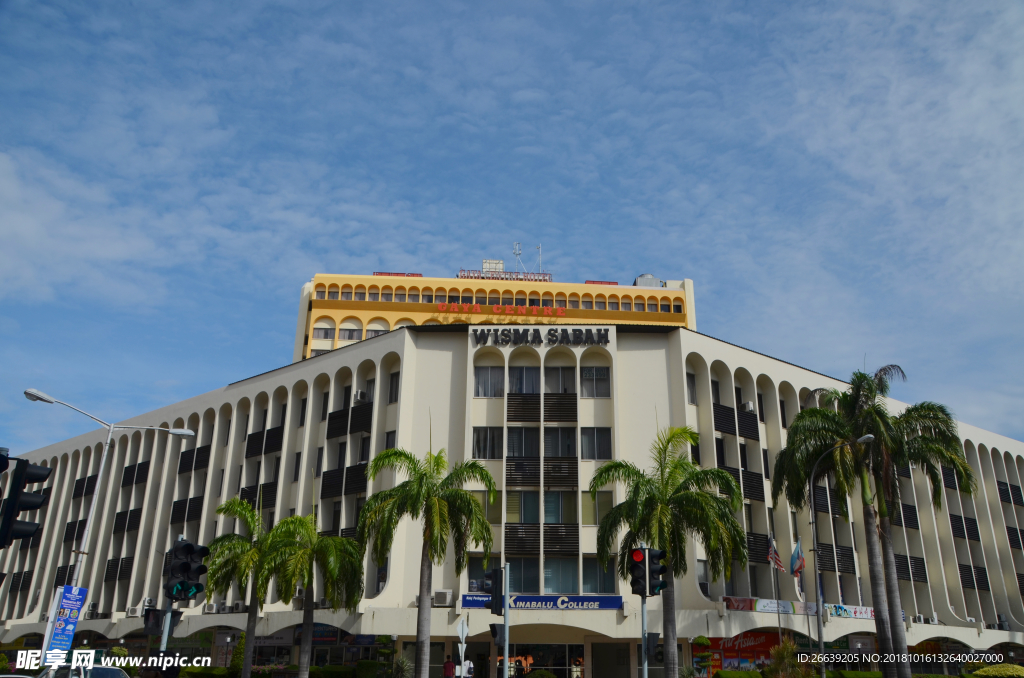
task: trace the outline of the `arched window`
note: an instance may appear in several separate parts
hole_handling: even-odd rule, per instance
[[[580,300],[578,294],[573,293],[569,295],[568,302],[568,307],[572,309],[576,309],[580,308]]]
[[[337,300],[339,297],[339,289],[337,285],[331,285],[328,287],[328,291],[327,298],[331,300]]]
[[[410,288],[407,299],[409,303],[420,303],[420,291],[418,287]]]
[[[364,286],[360,285],[355,288],[355,300],[363,301],[366,300],[366,290]]]
[[[317,285],[315,289],[315,299],[321,300],[326,298],[326,286],[322,285]]]
[[[344,285],[341,290],[341,300],[353,300],[353,293],[351,285]]]
[[[594,309],[593,301],[593,297],[589,294],[584,294],[581,301],[583,309],[590,310]]]
[[[407,295],[405,287],[398,287],[395,291],[395,302],[402,303],[406,302]]]
[[[381,294],[381,300],[384,301],[389,302],[393,301],[393,291],[391,287],[383,287]]]
[[[375,286],[371,286],[368,291],[368,300],[375,302],[380,300],[380,293],[379,288]]]
[[[614,295],[609,298],[608,305],[608,310],[619,310],[619,297]]]

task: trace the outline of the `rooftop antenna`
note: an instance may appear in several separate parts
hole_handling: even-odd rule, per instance
[[[542,245],[538,244],[536,248],[538,251],[538,272],[543,274],[542,257]]]
[[[518,266],[523,265],[523,272],[527,271],[521,261],[522,248],[520,242],[514,242],[513,249],[513,254],[516,259],[516,272],[520,271]]]

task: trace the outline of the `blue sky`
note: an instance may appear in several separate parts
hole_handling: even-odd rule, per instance
[[[639,273],[694,280],[701,331],[840,378],[863,365],[901,364],[911,379],[893,392],[898,399],[943,401],[966,421],[1020,439],[1024,437],[1024,360],[1020,360],[1024,299],[1024,6],[1019,3],[890,2],[836,3],[540,3],[265,2],[83,3],[0,0],[0,442],[16,454],[92,428],[78,414],[27,402],[20,393],[30,385],[113,419],[130,416],[289,362],[300,286],[316,272],[416,271],[445,277],[486,257],[509,258],[512,241],[544,246],[544,264],[559,280],[608,279],[628,283]]]

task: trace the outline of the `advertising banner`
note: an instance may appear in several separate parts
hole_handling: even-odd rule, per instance
[[[722,598],[726,605],[726,609],[734,611],[754,611],[774,614],[811,615],[816,615],[816,603],[768,599],[736,597],[732,596],[723,596]]]
[[[583,610],[617,610],[622,608],[622,597],[607,595],[524,595],[512,594],[509,599],[509,609],[524,609],[550,611]],[[462,594],[462,607],[469,609],[482,609],[488,606],[491,598],[489,594]]]
[[[870,607],[841,605],[835,604],[826,604],[825,608],[832,617],[861,619],[874,620],[874,608]]]
[[[52,636],[47,651],[60,650],[69,651],[71,648],[76,626],[79,621],[87,592],[87,588],[74,587],[65,585],[62,592]]]

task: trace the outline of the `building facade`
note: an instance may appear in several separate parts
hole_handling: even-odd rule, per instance
[[[736,517],[747,530],[750,565],[727,580],[709,581],[700,545],[690,544],[686,575],[676,581],[677,626],[684,658],[690,655],[686,638],[708,635],[725,663],[749,659],[742,650],[778,627],[814,636],[808,603],[814,601],[809,513],[772,503],[769,477],[791,421],[814,388],[846,386],[843,382],[695,332],[682,324],[603,322],[576,323],[571,316],[516,316],[516,325],[498,318],[429,324],[441,310],[424,309],[417,322],[310,357],[311,343],[287,366],[133,418],[124,424],[191,428],[197,438],[184,440],[151,431],[117,436],[104,477],[96,476],[105,432],[97,431],[27,453],[26,458],[55,469],[45,484],[51,500],[31,518],[43,526],[40,534],[0,553],[0,643],[40,633],[53,589],[68,580],[74,549],[88,552],[78,585],[89,588],[88,613],[78,629],[114,639],[140,633],[143,608],[163,605],[163,556],[178,534],[203,545],[236,527],[216,514],[217,505],[236,495],[259,505],[269,525],[289,515],[317,513],[321,530],[351,537],[365,497],[397,482],[390,474],[368,482],[364,464],[381,450],[399,446],[418,454],[444,447],[452,463],[479,458],[497,482],[499,499],[486,508],[495,539],[490,563],[511,564],[513,656],[564,675],[634,676],[640,632],[639,599],[596,561],[597,522],[624,495],[622,486],[604,487],[594,502],[587,490],[596,468],[610,459],[627,459],[643,467],[659,425],[692,426],[701,437],[692,457],[703,466],[727,468],[742,486],[744,503]],[[900,470],[902,500],[893,529],[909,642],[979,648],[1024,642],[1024,553],[1022,547],[1024,444],[961,423],[965,455],[979,479],[976,495],[961,494],[951,476],[944,479],[942,508],[932,506],[930,481],[914,468]],[[823,483],[816,491],[818,549],[826,611],[825,639],[837,647],[870,649],[874,630],[859,496],[840,498]],[[405,520],[386,563],[365,562],[366,594],[355,613],[317,610],[316,621],[358,636],[392,635],[402,645],[414,641],[422,526]],[[473,553],[468,570],[456,575],[452,562],[433,568],[432,664],[455,652],[456,624],[465,617],[470,627],[470,654],[478,668],[495,671],[498,650],[491,645],[488,624],[499,620],[481,606],[482,553]],[[246,601],[236,591],[188,603],[174,636],[184,638],[206,631],[244,628]],[[257,630],[262,639],[282,637],[288,652],[303,612],[271,591]],[[774,582],[766,560],[771,533],[786,564],[799,538],[808,554],[804,582],[783,574]],[[321,306],[306,298],[330,278],[318,276],[304,291],[300,331],[329,316],[336,329],[357,310]],[[317,650],[321,661],[337,661],[352,649],[340,641]],[[88,544],[79,543],[92,496],[100,501]],[[649,601],[650,631],[661,630],[661,599]],[[842,501],[849,501],[850,523],[837,516]],[[382,311],[368,307],[364,329]]]

